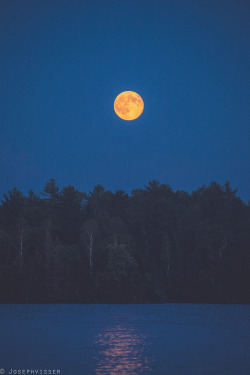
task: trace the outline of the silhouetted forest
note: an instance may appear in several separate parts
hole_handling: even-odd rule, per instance
[[[46,184],[39,196],[32,191],[26,196],[15,188],[5,195],[0,208],[0,303],[147,303],[180,302],[250,303],[250,204],[246,205],[236,194],[237,190],[232,189],[228,181],[223,185],[213,182],[207,186],[203,186],[190,194],[184,191],[175,191],[168,185],[153,181],[143,188],[135,189],[130,195],[122,191],[106,191],[102,185],[95,186],[92,192],[82,193],[70,185],[60,190],[52,177]]]

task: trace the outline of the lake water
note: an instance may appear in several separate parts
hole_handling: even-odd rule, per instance
[[[63,375],[130,375],[135,374],[170,375],[250,375],[250,305],[211,305],[189,304],[172,304],[152,305],[0,305],[0,374],[14,373],[18,369],[27,371],[38,370],[37,374],[46,373],[45,370],[54,370]]]

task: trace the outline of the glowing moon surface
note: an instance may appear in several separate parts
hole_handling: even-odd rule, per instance
[[[116,98],[114,102],[114,108],[115,112],[118,116],[124,120],[129,120],[127,121],[133,120],[137,118],[142,114],[144,107],[144,103],[140,95],[132,91],[126,91],[121,93],[116,97]]]

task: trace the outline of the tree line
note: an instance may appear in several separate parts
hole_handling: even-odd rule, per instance
[[[121,190],[113,192],[104,189],[103,185],[97,185],[90,193],[81,192],[71,185],[60,189],[52,177],[45,185],[42,192],[38,195],[31,190],[26,196],[16,188],[4,195],[0,208],[0,303],[153,303],[176,302],[223,303],[250,303],[250,204],[245,204],[237,195],[237,189],[232,189],[228,181],[223,186],[213,181],[207,186],[203,186],[190,194],[179,190],[175,191],[168,185],[152,181],[142,188],[135,189],[129,194]]]

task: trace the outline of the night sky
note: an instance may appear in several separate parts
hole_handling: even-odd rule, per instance
[[[214,180],[222,184],[228,179],[234,188],[238,187],[238,195],[247,202],[250,198],[250,50],[249,1],[212,0],[208,1],[194,0],[128,0],[124,1],[94,0],[0,0],[0,122],[1,126],[0,149],[0,197],[15,186],[25,193],[31,188],[38,194],[50,178],[54,177],[60,187],[72,184],[81,191],[90,191],[97,184],[102,184],[106,189],[114,191],[122,189],[128,192],[145,184],[154,179],[171,186],[174,190],[182,189],[190,192]],[[136,91],[143,98],[145,107],[142,115],[135,121],[124,121],[115,114],[113,107],[114,100],[119,93],[128,90]]]

